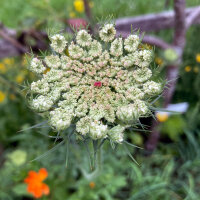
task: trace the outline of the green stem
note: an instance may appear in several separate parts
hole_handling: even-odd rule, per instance
[[[99,171],[101,171],[102,163],[102,151],[100,147],[97,152],[97,159],[96,157],[97,161],[96,164],[96,169]]]
[[[92,180],[100,174],[102,167],[102,151],[101,153],[102,149],[100,148],[99,148],[96,153],[96,155],[94,159],[95,159],[94,165],[94,169],[91,173],[87,173],[84,169],[81,168],[81,170],[85,178],[89,180]]]

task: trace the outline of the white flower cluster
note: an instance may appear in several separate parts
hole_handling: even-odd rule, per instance
[[[62,53],[66,47],[67,41],[66,42],[65,37],[59,34],[55,34],[57,35],[52,36],[50,39],[52,43],[51,42],[51,47],[58,53]]]
[[[102,41],[106,42],[110,42],[114,39],[116,34],[116,30],[114,26],[114,24],[107,24],[103,27],[102,28],[99,33],[99,35]]]
[[[148,116],[150,112],[148,104],[152,97],[159,94],[162,89],[161,84],[151,80],[152,72],[149,68],[152,57],[152,52],[140,47],[139,36],[132,34],[127,39],[116,38],[116,31],[113,24],[107,24],[99,30],[100,41],[94,40],[86,30],[80,30],[76,36],[76,41],[70,42],[68,48],[64,36],[57,34],[51,38],[51,46],[57,54],[46,56],[42,61],[34,57],[31,63],[30,70],[42,76],[40,80],[32,83],[30,89],[34,97],[31,103],[32,108],[39,112],[49,112],[49,122],[52,127],[58,131],[66,129],[74,122],[76,125],[76,132],[81,135],[90,137],[95,140],[108,137],[115,142],[119,143],[123,142],[125,127],[130,126],[138,121],[139,118]],[[69,54],[62,53],[67,47]],[[46,73],[43,73],[47,67]]]
[[[43,73],[46,69],[43,64],[42,61],[36,58],[33,58],[30,65],[29,70],[33,72],[38,74]]]

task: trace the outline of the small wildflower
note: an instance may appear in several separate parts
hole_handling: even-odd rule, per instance
[[[185,71],[188,72],[190,72],[192,68],[191,69],[191,65],[190,67],[189,65],[185,67]]]
[[[96,184],[94,182],[90,182],[89,185],[91,189],[94,189]]]
[[[196,62],[200,63],[200,53],[199,53],[197,54],[196,55]]]
[[[0,63],[0,73],[4,73],[8,70],[7,69],[4,63]]]
[[[24,80],[25,79],[24,75],[20,74],[18,75],[17,75],[15,79],[17,83],[21,84]]]
[[[34,171],[29,171],[28,176],[24,181],[27,185],[27,191],[32,194],[35,198],[39,198],[43,196],[44,195],[48,195],[50,192],[50,190],[47,184],[43,183],[43,181],[47,178],[48,174],[47,170],[45,168],[41,168],[38,173]]]
[[[6,94],[2,91],[0,91],[0,103],[4,102],[5,98],[6,98]]]
[[[156,114],[156,118],[157,118],[159,122],[164,122],[169,118],[169,114],[165,112],[157,112]]]
[[[75,0],[74,3],[74,7],[77,12],[82,13],[84,12],[84,4],[83,0]]]
[[[14,59],[12,58],[5,58],[3,61],[4,64],[9,65],[13,65],[14,63]]]

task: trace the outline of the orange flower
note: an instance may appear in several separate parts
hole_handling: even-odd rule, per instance
[[[90,182],[89,185],[92,190],[95,186],[95,183],[94,182]]]
[[[44,195],[48,195],[50,191],[48,185],[42,182],[48,175],[48,173],[46,169],[45,168],[41,168],[38,173],[34,171],[29,171],[28,176],[24,181],[28,185],[27,187],[27,191],[32,194],[35,198],[40,198],[44,193]]]

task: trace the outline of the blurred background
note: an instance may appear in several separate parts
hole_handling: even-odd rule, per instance
[[[45,168],[48,173],[45,183],[50,191],[48,195],[42,195],[40,199],[49,200],[117,200],[126,199],[161,200],[196,200],[200,199],[200,80],[200,0],[82,0],[0,0],[0,181],[0,200],[30,200],[37,197],[27,191],[27,186],[24,181],[30,171],[38,172],[41,168]],[[53,29],[62,31],[68,38],[73,34],[72,26],[78,27],[90,25],[90,31],[95,34],[96,24],[101,20],[106,20],[109,15],[115,20],[118,34],[125,35],[130,34],[131,23],[134,29],[146,33],[142,41],[151,49],[155,49],[154,63],[158,68],[160,77],[168,81],[168,88],[160,99],[154,103],[156,107],[179,112],[179,113],[155,111],[156,119],[148,118],[142,120],[148,130],[132,131],[127,133],[127,141],[144,149],[139,149],[128,145],[128,151],[139,164],[134,163],[127,154],[127,150],[119,145],[113,150],[108,143],[104,144],[102,151],[102,167],[99,176],[90,176],[84,171],[89,171],[89,162],[87,150],[82,143],[73,141],[68,145],[61,145],[55,149],[55,133],[48,127],[30,128],[36,124],[41,123],[43,119],[35,113],[28,107],[23,86],[37,78],[26,69],[28,64],[24,55],[30,51],[30,47],[35,54],[41,54],[40,50],[48,50],[48,31]]]

